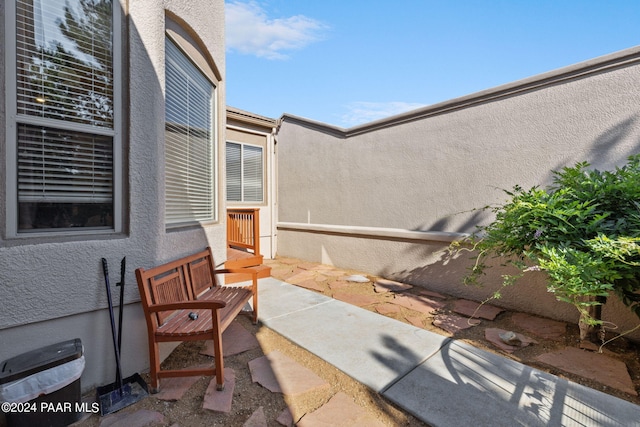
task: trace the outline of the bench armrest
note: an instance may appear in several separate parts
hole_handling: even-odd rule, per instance
[[[159,312],[163,311],[182,310],[186,310],[209,309],[214,310],[223,308],[226,306],[226,302],[219,300],[197,300],[195,301],[185,301],[172,303],[156,304],[149,307],[148,310],[151,313]]]
[[[218,269],[214,270],[214,274],[244,274],[251,277],[252,283],[252,288],[253,292],[257,294],[258,290],[257,286],[258,280],[258,272],[254,270],[250,267],[244,268],[232,268]]]

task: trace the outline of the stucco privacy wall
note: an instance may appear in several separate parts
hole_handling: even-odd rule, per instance
[[[487,215],[474,209],[507,199],[501,189],[511,189],[516,183],[526,188],[551,183],[552,171],[585,160],[602,169],[610,169],[625,162],[628,155],[640,152],[640,49],[635,48],[528,79],[351,129],[341,129],[285,114],[277,136],[279,159],[279,201],[278,254],[349,267],[420,285],[451,294],[482,299],[494,291],[465,288],[460,282],[468,262],[467,256],[448,259],[444,250],[452,239],[474,230],[476,224],[488,221]],[[496,304],[570,321],[577,319],[573,307],[558,303],[544,290],[544,276],[530,276],[525,287],[519,286],[507,292]],[[623,310],[612,319],[623,328],[637,324],[637,318]],[[488,282],[498,283],[499,277],[494,271]]]
[[[6,239],[4,227],[0,244],[0,360],[46,345],[74,338],[81,338],[85,348],[86,366],[82,380],[83,390],[115,381],[115,368],[104,281],[100,260],[103,256],[110,262],[112,287],[118,281],[119,263],[122,256],[127,256],[125,328],[122,350],[125,376],[148,369],[146,326],[142,314],[134,272],[136,267],[149,267],[201,249],[208,245],[212,246],[218,261],[224,261],[225,245],[223,174],[225,109],[224,74],[224,0],[206,1],[176,0],[138,0],[120,3],[123,13],[123,35],[124,153],[123,159],[125,232],[118,235]],[[164,63],[165,18],[168,14],[209,52],[222,81],[217,86],[216,113],[218,150],[216,177],[218,189],[218,222],[210,225],[166,231],[164,217]],[[4,130],[4,89],[7,84],[3,67],[0,121]],[[3,200],[2,218],[4,223],[4,208],[14,202],[6,203],[4,171],[0,177]],[[5,133],[1,132],[0,146],[3,165],[6,157]],[[2,23],[6,20],[2,1]]]

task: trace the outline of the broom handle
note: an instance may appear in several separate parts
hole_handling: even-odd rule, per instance
[[[110,320],[112,332],[112,337],[115,355],[117,372],[116,373],[116,382],[120,390],[121,390],[123,386],[122,381],[120,360],[117,343],[114,314],[113,309],[113,304],[111,296],[111,289],[109,281],[108,269],[107,260],[104,258],[102,258],[103,272],[104,272],[107,295],[109,310]]]

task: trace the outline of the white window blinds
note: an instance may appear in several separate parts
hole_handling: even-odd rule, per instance
[[[114,198],[115,189],[114,160],[116,154],[114,59],[114,9],[112,0],[15,0],[15,99],[12,99],[16,122],[14,140],[17,157],[15,185],[17,193],[17,231],[22,232],[51,229],[68,229],[81,227],[114,228],[116,212]]]
[[[166,51],[165,149],[165,223],[170,224],[186,223],[196,221],[209,221],[215,219],[214,146],[213,112],[214,104],[214,86],[169,38],[166,38],[165,47]]]
[[[259,146],[227,142],[226,146],[227,190],[227,201],[252,202],[262,202],[264,198],[263,179],[263,148]]]
[[[17,81],[17,114],[42,117],[110,128],[113,127],[113,93],[112,32],[112,2],[107,0],[81,2],[77,0],[17,0],[16,9],[17,40],[16,49]]]

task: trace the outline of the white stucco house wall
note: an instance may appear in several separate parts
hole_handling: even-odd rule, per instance
[[[87,364],[81,381],[84,390],[115,381],[115,366],[101,258],[109,261],[112,287],[119,279],[120,260],[126,256],[127,264],[122,357],[124,376],[149,369],[146,330],[133,269],[155,265],[210,246],[221,263],[225,256],[225,189],[224,185],[225,107],[224,0],[197,1],[185,0],[99,0],[81,3],[96,6],[83,9],[79,0],[7,0],[0,3],[0,130],[0,361],[39,347],[75,338],[81,338]],[[64,15],[66,5],[81,27],[73,27]]]

